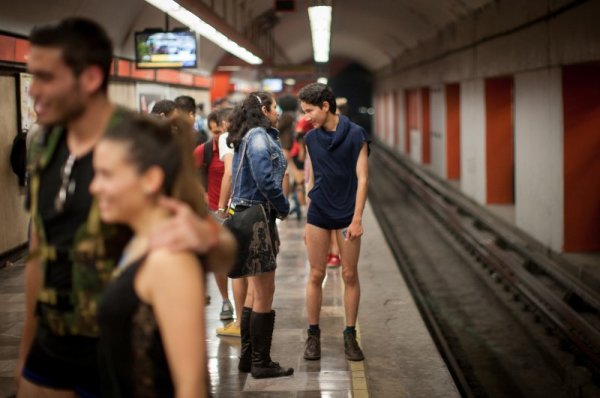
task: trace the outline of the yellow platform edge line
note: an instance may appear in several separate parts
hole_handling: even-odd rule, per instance
[[[364,362],[366,359],[358,362],[352,361],[348,361],[350,370],[352,386],[352,396],[355,398],[369,398],[368,387],[364,370]],[[362,348],[361,339],[360,326],[357,318],[356,325],[356,330],[357,340]],[[342,283],[340,284],[340,288],[343,299],[344,295],[344,283],[343,278],[340,278]],[[341,275],[341,267],[339,267],[340,273]]]

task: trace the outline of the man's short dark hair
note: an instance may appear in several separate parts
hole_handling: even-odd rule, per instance
[[[30,34],[30,42],[32,46],[58,48],[62,49],[62,59],[77,77],[89,66],[99,66],[104,76],[101,87],[102,92],[107,92],[113,53],[112,43],[105,30],[97,23],[89,19],[78,17],[70,17],[54,25],[35,27]]]
[[[218,112],[216,111],[214,111],[210,113],[209,114],[207,117],[207,123],[210,128],[210,122],[214,121],[217,125],[217,126],[219,125]]]
[[[194,98],[184,95],[178,97],[174,100],[176,108],[184,112],[189,113],[196,113],[196,104]]]
[[[176,108],[175,103],[174,101],[166,99],[164,99],[155,103],[154,107],[152,108],[151,113],[157,115],[163,114],[166,117],[170,116]]]
[[[217,114],[217,118],[219,126],[222,122],[227,120],[228,121],[231,114],[233,110],[233,108],[223,108],[216,112]]]
[[[329,112],[335,114],[337,109],[335,96],[332,90],[328,85],[320,83],[312,83],[300,89],[299,95],[299,99],[303,102],[322,108],[325,101],[327,101],[329,105]]]

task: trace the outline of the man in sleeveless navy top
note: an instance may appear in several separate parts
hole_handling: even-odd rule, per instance
[[[345,285],[344,302],[347,328],[343,332],[346,359],[357,361],[365,359],[357,342],[355,329],[360,295],[360,287],[357,268],[363,231],[362,216],[366,200],[368,183],[368,147],[369,139],[363,128],[352,122],[345,116],[336,114],[335,94],[326,84],[312,83],[302,89],[299,94],[302,109],[315,128],[306,134],[305,139],[311,165],[309,172],[308,192],[309,204],[305,234],[305,238],[310,266],[310,275],[307,287],[307,313],[309,326],[304,355],[305,359],[315,360],[320,358],[321,353],[320,344],[319,318],[322,300],[322,283],[326,274],[327,257],[331,236],[331,231],[335,231],[341,255],[342,273]]]

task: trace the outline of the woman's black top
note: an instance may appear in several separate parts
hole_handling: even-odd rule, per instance
[[[134,289],[134,279],[144,261],[144,257],[129,266],[115,279],[108,286],[99,307],[98,317],[100,328],[100,349],[99,353],[104,397],[174,397],[174,388],[159,329],[151,306],[141,301]]]

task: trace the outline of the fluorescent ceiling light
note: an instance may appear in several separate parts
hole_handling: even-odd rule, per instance
[[[296,84],[296,80],[292,78],[289,78],[285,80],[284,83],[289,86],[292,86]]]
[[[328,83],[328,79],[325,77],[319,77],[317,80],[318,83],[326,84]]]
[[[331,6],[316,6],[308,8],[311,29],[314,58],[315,62],[329,62],[330,42],[331,18],[332,8]]]
[[[174,18],[202,36],[213,42],[225,50],[245,61],[251,64],[260,64],[264,61],[260,58],[236,43],[191,12],[181,6],[176,2],[172,0],[145,0],[145,1]]]

